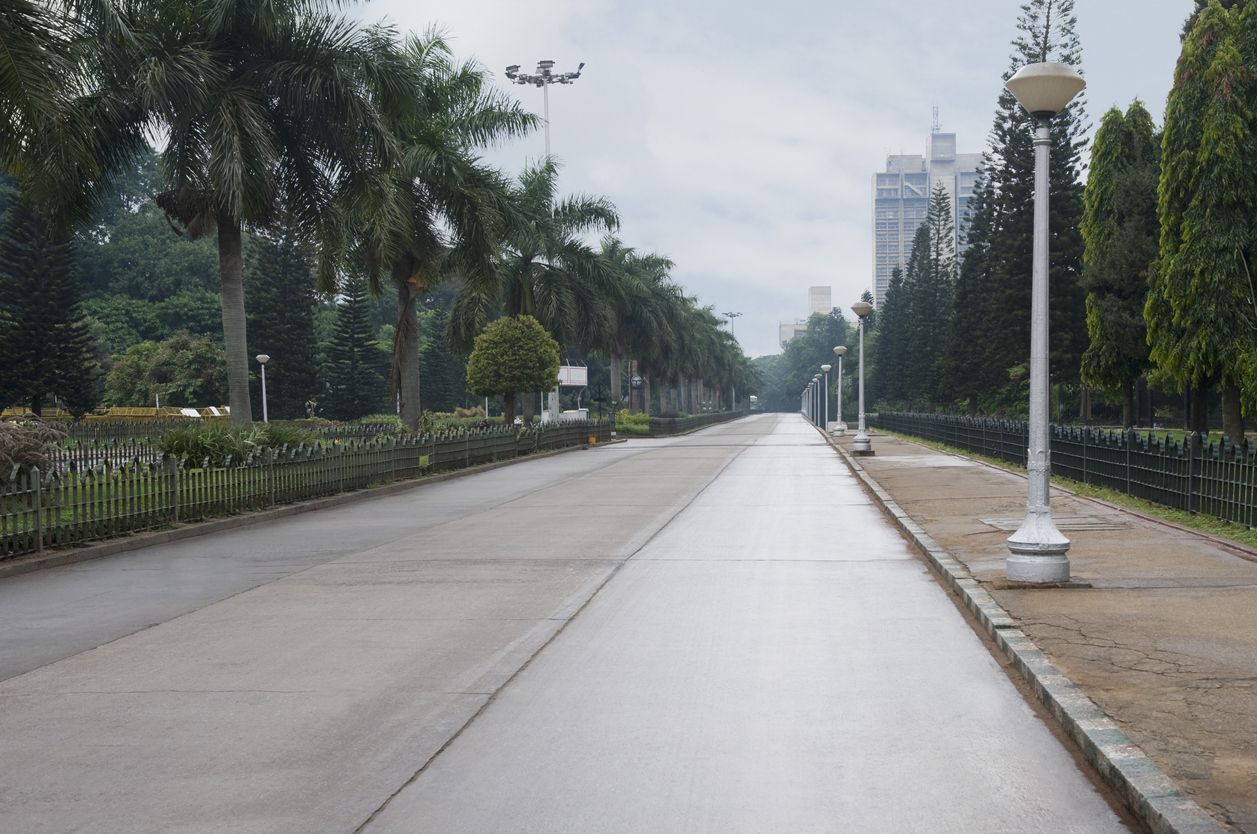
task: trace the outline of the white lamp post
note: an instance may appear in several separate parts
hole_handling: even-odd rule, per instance
[[[848,349],[844,346],[836,346],[833,351],[838,360],[836,416],[836,425],[834,431],[835,434],[840,436],[845,435],[846,425],[843,420],[842,399],[842,394],[843,388],[842,381],[843,359]]]
[[[814,392],[813,403],[814,404],[812,421],[814,425],[820,425],[821,401],[821,374],[814,374],[812,383]]]
[[[263,422],[268,424],[268,410],[266,386],[266,365],[271,357],[266,354],[260,354],[255,357],[261,368],[261,394],[262,404]]]
[[[858,428],[857,433],[853,440],[853,453],[858,456],[869,456],[874,454],[871,448],[871,440],[867,432],[864,393],[864,331],[865,319],[873,310],[872,304],[861,301],[853,305],[851,309],[858,316],[859,346],[858,375]]]
[[[820,367],[824,375],[824,382],[822,390],[822,395],[824,399],[823,414],[823,431],[829,432],[828,409],[829,373],[832,367],[830,364],[824,364]]]
[[[1048,278],[1050,127],[1051,119],[1065,108],[1087,86],[1085,81],[1070,65],[1058,63],[1038,63],[1025,66],[1006,82],[1007,88],[1036,120],[1035,157],[1035,182],[1029,407],[1028,490],[1026,516],[1020,527],[1008,540],[1009,555],[1005,563],[1008,580],[1032,583],[1057,583],[1069,581],[1070,570],[1067,554],[1071,542],[1056,528],[1050,509],[1050,434],[1048,410],[1048,329],[1049,297]]]

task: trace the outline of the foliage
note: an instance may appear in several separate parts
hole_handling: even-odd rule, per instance
[[[809,318],[807,330],[789,342],[781,355],[770,360],[756,359],[756,364],[764,381],[759,391],[762,407],[769,411],[797,411],[801,394],[824,363],[832,365],[830,398],[834,397],[837,385],[837,361],[832,349],[838,346],[846,346],[848,351],[844,359],[844,411],[852,412],[857,405],[846,392],[854,391],[858,350],[856,331],[836,309],[828,315],[816,313]],[[871,343],[866,334],[866,349],[871,349]]]
[[[424,315],[426,337],[422,341],[420,356],[420,369],[425,401],[432,411],[462,410],[459,406],[467,397],[465,361],[450,349],[448,338],[449,312],[439,308]]]
[[[165,406],[194,407],[222,404],[226,389],[226,377],[222,347],[215,338],[181,332],[159,342],[147,341],[136,344],[117,357],[107,376],[104,399],[109,405],[138,407],[155,405],[158,395]]]
[[[1134,102],[1124,116],[1116,107],[1105,114],[1093,145],[1084,201],[1085,209],[1081,230],[1085,244],[1083,284],[1087,291],[1087,322],[1090,344],[1082,358],[1081,371],[1083,382],[1101,389],[1120,391],[1123,395],[1123,426],[1134,425],[1134,383],[1148,366],[1148,350],[1143,311],[1150,265],[1157,254],[1156,190],[1159,173],[1159,155],[1152,118],[1139,100]]]
[[[251,301],[248,313],[248,331],[252,357],[264,353],[271,357],[267,365],[267,405],[271,419],[291,419],[307,415],[306,403],[320,394],[314,328],[314,277],[311,268],[311,253],[291,228],[281,228],[271,234],[255,234],[246,266],[245,279],[246,292]],[[256,411],[261,409],[261,380],[254,387]]]
[[[36,467],[47,470],[50,464],[47,454],[49,447],[63,440],[66,435],[60,426],[35,419],[0,420],[0,480],[6,479],[15,466]]]
[[[294,448],[302,445],[311,446],[317,445],[318,439],[314,433],[295,426],[272,423],[257,424],[249,427],[235,427],[216,422],[195,425],[170,431],[158,439],[155,444],[158,450],[181,460],[187,460],[194,468],[207,460],[209,466],[220,467],[233,463],[241,463],[250,455],[265,449]]]
[[[1200,390],[1210,383],[1219,383],[1224,393],[1224,421],[1233,440],[1240,436],[1238,397],[1242,388],[1257,385],[1251,375],[1245,376],[1249,356],[1257,349],[1257,303],[1252,274],[1257,258],[1257,170],[1251,163],[1257,152],[1257,85],[1249,68],[1257,58],[1257,6],[1247,5],[1238,14],[1213,3],[1202,12],[1184,43],[1166,110],[1158,201],[1160,245],[1145,309],[1152,360],[1181,384]],[[1202,408],[1192,422],[1197,430],[1205,428]]]
[[[556,384],[560,364],[558,343],[533,316],[521,315],[499,319],[489,324],[476,340],[467,368],[467,383],[470,390],[479,396],[504,396],[506,422],[512,422],[514,415],[514,398],[516,393],[548,390]]]
[[[38,215],[26,197],[20,197],[8,206],[0,232],[0,356],[4,356],[4,376],[0,378],[0,407],[21,402],[37,415],[54,396],[77,418],[94,408],[100,397],[100,369],[95,357],[95,341],[80,304],[72,242],[68,236],[52,229],[44,218]]]
[[[335,332],[328,348],[325,368],[327,387],[320,409],[326,416],[340,420],[359,419],[381,407],[385,398],[384,356],[370,341],[370,316],[366,282],[361,276],[351,278],[345,287],[341,301],[337,306]]]

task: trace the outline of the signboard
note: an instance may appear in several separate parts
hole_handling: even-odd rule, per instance
[[[639,375],[634,374],[630,380],[630,384],[632,388],[637,389],[642,387],[644,381],[642,377]]]
[[[565,366],[560,366],[558,381],[559,386],[572,387],[584,387],[588,385],[588,368],[585,366]]]

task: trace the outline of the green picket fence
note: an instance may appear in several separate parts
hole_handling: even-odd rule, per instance
[[[518,456],[610,439],[610,426],[605,423],[568,423],[560,425],[524,428],[505,427],[481,431],[436,433],[414,437],[380,437],[325,446],[260,451],[246,459],[216,467],[205,461],[176,460],[168,456],[156,461],[107,462],[95,467],[42,474],[37,468],[16,468],[0,482],[0,558],[137,532],[177,523],[252,511]]]

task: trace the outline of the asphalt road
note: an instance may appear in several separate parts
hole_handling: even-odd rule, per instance
[[[0,832],[476,832],[1123,831],[1119,819],[1012,685],[944,593],[865,498],[835,455],[797,417],[766,414],[669,442],[641,441],[525,463],[340,509],[0,582],[0,647],[10,678],[0,683]]]

